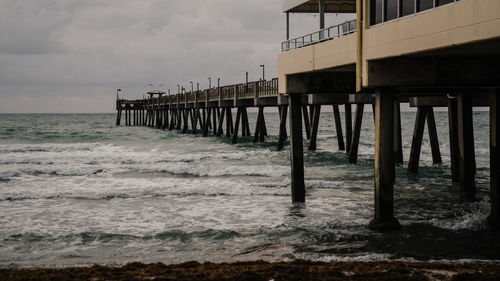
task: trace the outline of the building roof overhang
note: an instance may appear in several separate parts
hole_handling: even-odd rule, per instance
[[[283,12],[298,13],[319,13],[319,7],[318,0],[285,0],[283,6]],[[325,4],[325,13],[356,13],[356,0],[324,0]]]

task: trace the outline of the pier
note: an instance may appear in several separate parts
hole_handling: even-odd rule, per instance
[[[132,100],[116,99],[117,125],[121,124],[124,112],[126,126],[147,126],[189,133],[230,137],[233,143],[237,143],[240,132],[242,136],[253,136],[253,142],[263,142],[268,134],[265,118],[265,109],[271,107],[278,108],[280,119],[279,132],[271,133],[279,136],[278,149],[283,149],[287,138],[290,144],[291,174],[291,196],[293,202],[305,202],[306,187],[304,181],[304,137],[309,140],[307,149],[315,151],[321,106],[332,106],[339,149],[347,151],[349,164],[356,164],[364,107],[372,105],[375,128],[374,177],[374,217],[368,226],[374,230],[397,230],[402,227],[394,216],[393,186],[395,179],[395,166],[404,162],[402,145],[400,103],[409,103],[417,112],[408,164],[408,173],[417,174],[424,130],[427,125],[434,164],[442,163],[434,112],[435,107],[446,107],[448,111],[451,163],[451,176],[464,200],[475,201],[475,156],[473,122],[473,106],[488,107],[490,114],[490,187],[491,213],[488,220],[492,229],[500,229],[500,195],[498,184],[500,155],[497,146],[499,135],[497,107],[500,83],[500,2],[496,0],[425,0],[389,0],[385,1],[365,0],[286,0],[282,9],[286,16],[287,32],[279,58],[279,78],[230,85],[218,86],[202,90],[181,91],[175,94],[158,91],[148,91],[146,99]],[[310,34],[289,39],[290,17],[292,13],[319,13],[319,31]],[[354,13],[356,20],[325,28],[325,13]],[[249,124],[247,108],[258,108],[257,124]],[[341,124],[340,107],[344,106],[345,124]],[[289,135],[285,122],[289,122]],[[237,112],[233,119],[233,108]]]

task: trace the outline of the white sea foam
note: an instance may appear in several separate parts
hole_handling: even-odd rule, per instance
[[[463,209],[460,215],[451,219],[430,219],[429,222],[433,225],[444,229],[448,229],[456,231],[459,230],[473,230],[475,231],[489,229],[486,222],[488,216],[490,212],[490,207],[489,200],[483,199],[482,201],[471,203],[466,207],[468,208]]]
[[[373,214],[373,125],[371,113],[367,113],[360,142],[359,165],[346,165],[345,153],[338,151],[333,129],[325,124],[333,124],[331,114],[327,122],[323,121],[317,151],[305,153],[306,204],[290,204],[290,185],[289,150],[276,152],[273,147],[242,142],[234,147],[218,137],[204,138],[187,134],[137,127],[112,126],[115,116],[103,121],[102,116],[78,118],[61,126],[61,118],[34,117],[30,125],[33,131],[25,141],[22,134],[8,142],[51,141],[55,143],[23,144],[0,144],[0,262],[0,266],[27,264],[33,265],[48,264],[52,266],[98,263],[119,263],[133,261],[156,261],[179,262],[192,259],[216,261],[250,249],[252,258],[282,259],[286,253],[299,258],[332,260],[384,260],[393,258],[401,248],[389,249],[383,243],[388,236],[402,244],[404,252],[420,245],[411,245],[412,235],[439,239],[443,233],[453,238],[443,242],[443,257],[460,242],[471,257],[494,257],[496,244],[487,241],[476,247],[477,240],[463,239],[461,235],[472,235],[497,240],[497,236],[483,230],[490,205],[485,201],[468,205],[458,200],[453,187],[434,184],[436,174],[429,173],[435,169],[442,174],[447,167],[431,167],[432,159],[428,145],[424,143],[421,160],[425,167],[417,179],[398,178],[395,213],[403,224],[430,224],[443,229],[413,227],[416,232],[374,233],[365,228]],[[478,189],[481,195],[488,179],[486,150],[479,148],[487,145],[487,132],[478,137]],[[411,135],[414,118],[401,118],[408,130],[402,135]],[[269,119],[267,124],[269,133],[277,132],[279,124]],[[69,143],[79,141],[83,131],[90,137],[82,137],[80,141],[93,140],[97,143]],[[326,254],[325,249],[349,254]],[[410,140],[404,139],[405,150],[409,150]],[[446,137],[439,140],[447,147]],[[95,129],[94,123],[102,124],[100,129]],[[265,140],[277,141],[276,135]],[[41,140],[37,139],[38,131],[42,131]],[[43,123],[43,128],[31,125]],[[17,118],[12,124],[18,126]]]

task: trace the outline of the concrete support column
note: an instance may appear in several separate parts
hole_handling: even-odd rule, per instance
[[[473,126],[472,96],[469,94],[458,94],[458,128],[459,150],[460,180],[461,193],[464,198],[471,201],[475,199],[476,186],[475,185],[475,158]]]
[[[242,113],[242,108],[240,107],[238,107],[237,110],[236,118],[234,128],[232,139],[232,143],[235,144],[237,143],[238,132],[239,128],[240,120]]]
[[[458,115],[457,98],[454,96],[449,96],[448,103],[448,111],[449,133],[450,150],[451,164],[451,176],[453,182],[459,182],[460,178],[459,154],[458,133]]]
[[[286,40],[289,40],[290,38],[290,31],[289,12],[286,12]]]
[[[434,115],[433,107],[429,107],[427,114],[427,125],[431,147],[433,162],[433,164],[440,164],[442,163],[442,159],[440,151],[438,138],[436,125]]]
[[[344,106],[345,110],[345,117],[346,137],[346,153],[349,154],[351,149],[352,135],[352,113],[351,104],[347,104],[347,102]]]
[[[394,97],[392,91],[388,90],[377,89],[376,93],[375,116],[375,126],[376,128],[375,141],[375,214],[374,218],[369,225],[369,229],[382,231],[391,230],[399,230],[401,227],[398,221],[393,215],[393,185],[395,177],[394,144]]]
[[[117,113],[116,126],[119,126],[120,124],[121,118],[121,114],[122,110],[118,110]]]
[[[310,127],[310,119],[313,119],[308,117],[311,115],[309,115],[307,105],[303,105],[302,108],[303,110],[304,124],[306,132],[306,138],[309,139],[310,137],[311,128]],[[312,109],[311,112],[312,114]]]
[[[291,184],[292,202],[305,202],[305,194],[304,171],[303,141],[302,128],[302,120],[301,116],[302,112],[301,103],[301,94],[296,94],[294,95],[289,95],[289,103],[290,115],[289,119],[290,131],[290,148],[291,170]]]
[[[313,108],[313,117],[311,121],[310,141],[309,146],[309,150],[313,150],[312,151],[316,150],[317,144],[317,135],[319,126],[319,122],[321,109],[321,105],[315,105],[311,108]]]
[[[212,125],[213,135],[216,135],[217,133],[217,117],[220,116],[219,108],[215,108],[215,106],[212,110],[212,120],[213,124]],[[216,114],[219,113],[218,115]]]
[[[318,0],[319,4],[319,11],[320,25],[320,29],[324,29],[325,27],[325,7],[324,0]]]
[[[401,164],[405,163],[404,162],[402,143],[402,134],[401,121],[400,102],[397,100],[395,100],[394,107],[394,113],[395,117],[394,122],[395,130],[394,134],[395,140],[394,147],[395,159],[396,163]]]
[[[352,136],[349,154],[349,163],[351,164],[355,164],[358,162],[357,161],[359,142],[361,131],[362,122],[364,110],[364,104],[356,104],[355,116],[354,127],[354,131]]]
[[[335,125],[337,136],[339,150],[345,150],[345,146],[343,136],[341,121],[339,108],[338,105],[333,105],[333,109],[334,115]]]
[[[286,124],[287,116],[288,106],[284,105],[286,106],[278,106],[279,108],[280,122],[279,137],[278,146],[277,150],[279,151],[283,149],[287,136],[286,128]]]
[[[495,230],[500,230],[500,192],[498,188],[500,173],[500,151],[498,148],[498,144],[500,137],[499,123],[500,111],[498,110],[499,98],[499,89],[491,89],[489,98],[490,108],[490,188],[491,210],[488,220],[490,227]]]
[[[425,125],[426,116],[428,111],[428,107],[421,106],[423,107],[418,107],[416,117],[412,142],[409,161],[408,166],[408,173],[418,173],[420,155]]]

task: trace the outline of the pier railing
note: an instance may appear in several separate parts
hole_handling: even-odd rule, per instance
[[[229,100],[239,100],[259,98],[269,98],[278,96],[278,78],[274,78],[270,80],[262,80],[245,83],[221,86],[203,90],[189,92],[185,92],[171,95],[163,94],[156,97],[149,97],[145,99],[130,100],[122,99],[117,99],[117,108],[122,107],[153,107],[161,105],[174,105],[213,102]]]
[[[356,20],[351,20],[338,25],[333,26],[305,35],[282,42],[282,52],[291,50],[307,46],[325,41],[330,40],[347,35],[356,31]]]

